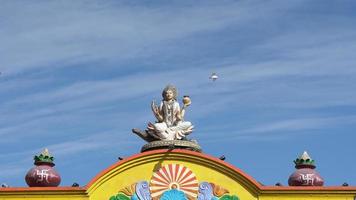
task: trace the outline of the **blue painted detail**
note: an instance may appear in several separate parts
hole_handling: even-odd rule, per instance
[[[152,199],[151,196],[149,188],[149,185],[147,181],[141,181],[136,184],[136,194],[139,200],[150,200]]]
[[[136,195],[138,194],[135,194],[131,196],[131,200],[139,200],[138,196]]]
[[[200,200],[212,200],[214,197],[213,193],[213,189],[210,183],[206,182],[202,182],[201,184],[200,182],[199,189],[199,193],[197,199]]]
[[[172,189],[167,191],[162,194],[160,200],[188,200],[188,199],[184,193],[185,192],[180,191],[176,189]]]

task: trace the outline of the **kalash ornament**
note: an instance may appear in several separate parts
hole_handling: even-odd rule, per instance
[[[55,187],[59,185],[61,181],[61,178],[57,171],[53,168],[56,165],[53,163],[54,157],[49,153],[48,149],[44,149],[39,155],[34,156],[34,163],[35,167],[31,168],[26,175],[25,180],[29,187]]]
[[[291,186],[323,186],[324,182],[324,180],[323,179],[315,169],[316,167],[314,163],[314,160],[310,158],[310,157],[306,151],[304,151],[304,153],[298,158],[294,161],[296,170],[289,178],[288,183]]]

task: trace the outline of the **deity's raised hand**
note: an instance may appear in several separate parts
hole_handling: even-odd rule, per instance
[[[159,115],[159,111],[158,107],[155,102],[154,99],[151,103],[151,108],[153,112],[155,115]]]

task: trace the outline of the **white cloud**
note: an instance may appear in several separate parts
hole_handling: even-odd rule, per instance
[[[39,4],[25,4],[19,2],[7,3],[1,11],[4,18],[0,25],[8,27],[0,33],[0,42],[3,48],[0,50],[2,70],[8,74],[20,73],[27,70],[44,67],[59,67],[66,66],[76,63],[84,63],[95,60],[119,60],[149,55],[153,49],[162,48],[168,42],[202,32],[209,32],[222,29],[228,26],[244,23],[261,15],[257,13],[251,14],[252,10],[263,8],[266,13],[271,14],[275,8],[273,2],[260,4],[231,2],[224,4],[212,3],[188,6],[159,7],[133,6],[81,2],[63,1],[59,2],[47,2]],[[294,4],[284,4],[285,8]]]

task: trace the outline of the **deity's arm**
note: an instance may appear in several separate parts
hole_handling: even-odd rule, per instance
[[[152,101],[151,105],[151,109],[152,109],[154,115],[159,122],[163,122],[164,119],[163,118],[162,110],[161,107],[163,106],[160,106],[160,110],[155,103],[155,101]]]
[[[191,101],[189,97],[190,96],[184,96],[183,101],[183,105],[181,110],[180,108],[180,114],[183,121],[185,113],[187,107],[190,105],[191,105]]]
[[[181,119],[184,119],[185,112],[185,108],[184,105],[180,112]]]
[[[160,114],[159,114],[155,115],[155,116],[158,121],[159,122],[163,122],[164,120],[163,116]]]
[[[182,109],[181,110],[178,102],[177,104],[176,102],[175,107],[176,112],[177,110],[176,117],[178,121],[183,121],[185,112],[184,105]]]

